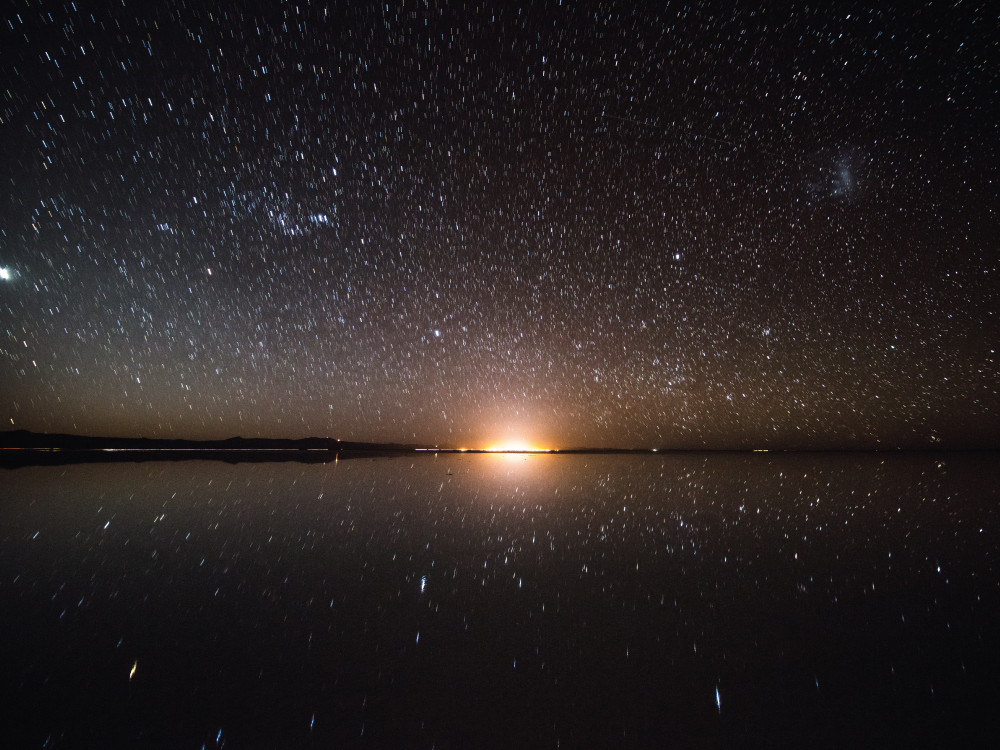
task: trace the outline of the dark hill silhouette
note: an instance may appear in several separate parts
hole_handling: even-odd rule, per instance
[[[104,450],[111,449],[134,450],[303,450],[358,451],[411,451],[422,446],[391,443],[380,443],[349,441],[315,437],[296,439],[278,439],[234,437],[221,440],[201,440],[88,436],[56,433],[38,433],[22,430],[0,432],[0,448],[8,449],[63,450]]]
[[[324,462],[338,457],[390,455],[413,452],[421,445],[344,441],[328,438],[278,439],[234,437],[222,440],[199,440],[90,436],[55,433],[37,433],[24,430],[0,431],[0,464],[8,467],[39,464],[115,461],[210,459],[229,461],[299,461]]]

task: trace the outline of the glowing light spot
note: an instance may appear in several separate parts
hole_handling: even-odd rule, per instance
[[[0,267],[0,280],[10,280],[12,275],[9,269],[5,267]]]
[[[487,452],[514,452],[518,453],[535,452],[547,452],[551,449],[534,445],[522,440],[513,440],[491,446],[485,449]]]
[[[133,664],[130,670],[129,677],[129,681],[131,681],[135,675],[137,671],[137,664],[138,666],[137,659]]]

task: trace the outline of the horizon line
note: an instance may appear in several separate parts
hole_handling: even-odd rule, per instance
[[[311,436],[300,438],[246,437],[239,435],[224,438],[124,437],[56,432],[36,432],[21,428],[0,431],[0,450],[81,450],[178,451],[278,451],[282,450],[337,451],[365,451],[525,454],[602,453],[756,452],[761,453],[850,452],[877,453],[910,451],[914,452],[987,451],[1000,451],[1000,443],[956,444],[952,443],[875,445],[849,444],[790,446],[715,445],[657,446],[599,446],[542,447],[531,445],[496,445],[488,447],[443,446],[435,443],[356,440]],[[237,442],[258,444],[250,446],[232,446]],[[314,443],[332,444],[318,446]]]

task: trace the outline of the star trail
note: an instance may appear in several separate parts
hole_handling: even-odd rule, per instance
[[[911,12],[841,2],[757,10],[710,5],[541,2],[524,5],[418,2],[381,4],[122,2],[13,2],[0,15],[0,176],[6,189],[0,207],[0,407],[5,428],[128,436],[207,438],[317,436],[477,447],[515,442],[558,447],[954,447],[998,444],[1000,318],[997,202],[998,128],[997,13],[986,3],[926,3]]]

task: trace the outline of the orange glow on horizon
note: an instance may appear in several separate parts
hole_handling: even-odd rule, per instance
[[[550,448],[536,446],[520,440],[512,440],[485,448],[484,450],[488,452],[532,453],[549,452]]]

